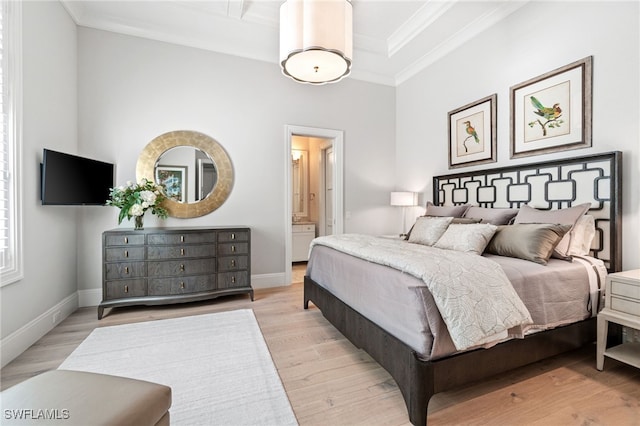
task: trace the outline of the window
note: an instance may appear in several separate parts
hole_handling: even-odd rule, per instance
[[[21,176],[20,160],[21,146],[21,99],[22,95],[21,76],[21,2],[3,0],[0,12],[0,92],[2,100],[0,104],[0,260],[1,287],[19,280],[23,277],[22,247]]]

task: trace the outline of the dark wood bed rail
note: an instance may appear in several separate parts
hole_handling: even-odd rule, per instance
[[[356,311],[319,285],[306,275],[304,282],[304,308],[308,309],[310,301],[322,311],[323,316],[357,347],[364,350],[390,374],[396,382],[404,398],[411,423],[415,425],[426,425],[429,400],[435,394],[484,379],[546,358],[579,348],[596,340],[596,322],[594,318],[528,336],[523,339],[510,340],[489,349],[480,349],[433,361],[425,361],[419,358],[414,350]]]

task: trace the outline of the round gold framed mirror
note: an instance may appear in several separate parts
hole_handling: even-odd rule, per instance
[[[143,178],[165,185],[167,198],[163,204],[171,217],[182,218],[191,218],[203,216],[219,208],[228,198],[234,182],[234,174],[231,161],[225,150],[216,140],[205,134],[193,131],[180,130],[166,133],[155,138],[145,147],[139,157],[136,168],[136,175],[138,182]]]

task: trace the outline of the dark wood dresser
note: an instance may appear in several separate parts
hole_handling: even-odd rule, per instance
[[[250,281],[250,227],[236,227],[194,228],[148,228],[143,230],[119,229],[105,231],[102,236],[103,270],[102,280],[103,298],[98,307],[98,319],[102,318],[105,308],[134,305],[152,305],[198,301],[239,293],[249,293],[253,302],[254,296]]]

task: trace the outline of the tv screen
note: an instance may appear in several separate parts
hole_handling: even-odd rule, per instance
[[[113,187],[114,179],[114,164],[103,162],[47,149],[44,149],[42,167],[42,179],[41,196],[43,205],[104,205],[109,197],[109,190]]]

